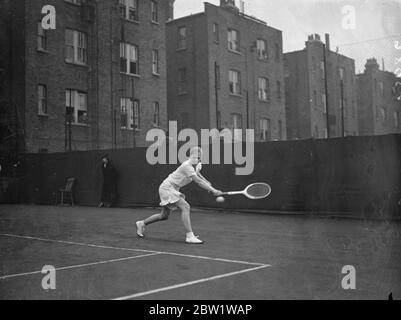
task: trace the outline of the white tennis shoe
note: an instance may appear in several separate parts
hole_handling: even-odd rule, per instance
[[[203,244],[204,242],[197,237],[199,236],[193,236],[191,237],[187,237],[186,239],[186,243],[191,244]]]
[[[137,221],[136,224],[137,231],[137,235],[142,238],[143,236],[144,238],[145,226],[145,225],[143,221]]]

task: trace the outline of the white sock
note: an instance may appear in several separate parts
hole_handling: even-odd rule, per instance
[[[189,238],[190,238],[194,237],[194,233],[192,232],[188,232],[187,234],[186,232],[186,237]]]

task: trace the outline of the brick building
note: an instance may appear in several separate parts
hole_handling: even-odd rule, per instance
[[[287,135],[289,139],[325,138],[329,134],[329,138],[352,135],[358,135],[357,101],[355,73],[355,64],[354,60],[338,53],[330,50],[330,40],[327,33],[324,44],[320,39],[320,35],[310,35],[303,50],[288,53],[284,53],[285,68],[286,111],[287,121]],[[327,134],[328,122],[330,130]]]
[[[378,135],[396,133],[401,133],[401,101],[396,99],[400,96],[401,78],[397,78],[394,73],[378,69],[379,65],[374,57],[366,61],[364,73],[357,74],[358,102],[359,125],[360,135]],[[400,85],[396,85],[398,80]]]
[[[52,0],[18,1],[4,0],[0,2],[1,42],[0,69],[3,65],[3,80],[6,84],[2,95],[1,147],[4,151],[51,152],[133,147],[144,145],[146,132],[153,127],[167,128],[166,48],[165,39],[165,22],[173,17],[173,0]],[[44,16],[41,12],[44,5],[53,5],[56,10],[56,30],[42,30],[41,21]]]
[[[269,26],[264,22],[246,15],[236,7],[234,0],[222,0],[219,7],[206,2],[204,12],[167,22],[167,63],[168,85],[168,110],[169,120],[177,120],[180,128],[192,128],[196,130],[215,128],[230,128],[255,129],[255,141],[286,140],[285,106],[282,44],[282,32]]]

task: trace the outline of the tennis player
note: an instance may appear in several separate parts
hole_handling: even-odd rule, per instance
[[[136,222],[137,234],[140,237],[144,237],[145,227],[146,226],[159,221],[163,221],[168,219],[171,212],[177,209],[181,210],[181,218],[186,230],[186,243],[193,244],[201,244],[204,242],[194,235],[191,224],[190,215],[190,205],[185,199],[185,195],[179,192],[179,190],[193,181],[199,185],[202,188],[212,193],[213,195],[218,196],[223,193],[213,187],[210,182],[205,179],[200,172],[202,166],[201,162],[202,154],[202,149],[199,147],[195,147],[190,150],[190,158],[179,167],[163,181],[159,188],[159,195],[161,200],[160,205],[162,209],[161,213],[153,215],[145,220]]]

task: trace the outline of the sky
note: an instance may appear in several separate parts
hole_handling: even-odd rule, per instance
[[[322,40],[326,32],[330,34],[331,49],[335,51],[337,46],[340,53],[355,59],[356,73],[363,72],[366,59],[375,57],[382,68],[382,58],[384,62],[385,70],[394,72],[397,67],[395,58],[401,58],[401,50],[396,50],[394,44],[397,39],[401,44],[401,0],[272,0],[245,0],[245,13],[267,22],[268,25],[283,31],[283,50],[286,52],[303,49],[309,34],[320,34]],[[204,0],[175,0],[175,19],[180,17],[204,11]],[[355,21],[354,28],[344,27],[344,20],[351,22],[348,26],[352,26],[352,20],[347,20],[346,17],[352,17],[352,12],[354,12]],[[220,0],[207,0],[208,2],[219,6]],[[240,0],[236,0],[238,8]]]

